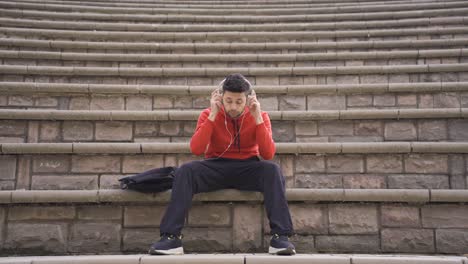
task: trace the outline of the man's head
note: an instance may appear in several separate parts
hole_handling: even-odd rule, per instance
[[[225,80],[221,83],[222,87],[223,98],[222,100],[224,107],[226,113],[231,117],[235,118],[242,114],[246,104],[247,100],[247,96],[251,91],[251,84],[242,74],[236,73],[227,76]]]

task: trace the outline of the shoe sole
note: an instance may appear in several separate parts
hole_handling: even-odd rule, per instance
[[[167,250],[160,250],[150,249],[148,253],[151,255],[183,255],[184,253],[183,247],[178,247],[180,248],[176,248]]]
[[[275,248],[270,246],[269,249],[269,254],[284,255],[295,255],[296,253],[295,249],[291,247],[285,248]]]

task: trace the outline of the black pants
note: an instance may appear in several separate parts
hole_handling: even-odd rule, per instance
[[[172,194],[171,199],[164,216],[161,221],[160,230],[161,234],[166,233],[176,235],[180,235],[184,224],[185,217],[191,206],[193,194],[207,192],[229,188],[241,190],[262,192],[264,196],[264,202],[267,214],[270,224],[271,232],[281,235],[293,235],[293,228],[291,218],[285,194],[285,181],[280,168],[275,162],[260,160],[255,157],[246,160],[228,159],[222,158],[188,162],[179,167],[176,171],[172,189]]]

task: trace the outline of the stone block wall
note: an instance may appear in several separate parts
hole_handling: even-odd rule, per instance
[[[444,119],[432,118],[430,119],[403,119],[397,120],[393,119],[337,120],[272,120],[273,139],[278,143],[285,142],[367,142],[400,141],[468,141],[468,119],[458,118]],[[0,120],[0,143],[50,143],[63,142],[189,142],[195,130],[197,121],[96,121],[92,120],[84,121],[65,120],[61,121],[35,120],[28,121],[24,120]]]
[[[333,188],[358,189],[362,188],[393,189],[467,189],[468,161],[468,155],[458,154],[414,154],[332,154],[322,155],[308,154],[294,155],[282,154],[276,155],[274,159],[281,167],[286,180],[286,188]],[[78,155],[59,154],[55,155],[0,155],[0,164],[3,169],[0,172],[0,189],[5,190],[22,189],[45,190],[49,189],[76,190],[110,189],[118,188],[118,178],[162,166],[179,166],[188,161],[202,158],[186,154],[107,155]]]
[[[430,108],[451,108],[468,107],[468,92],[460,91],[461,92],[404,93],[366,94],[332,95],[287,95],[279,94],[275,95],[259,94],[258,97],[263,110],[281,111],[294,110],[339,110],[371,108],[376,109],[417,108],[425,109]],[[69,110],[132,110],[143,111],[176,109],[180,110],[197,109],[203,109],[209,106],[209,97],[201,95],[178,95],[167,96],[159,95],[155,96],[149,95],[95,95],[91,96],[79,95],[34,95],[13,94],[9,95],[0,95],[0,108],[17,109],[46,109]],[[312,85],[317,83],[305,82],[299,84]],[[217,84],[209,84],[214,86]]]
[[[291,239],[296,245],[299,253],[338,253],[404,253],[449,254],[465,253],[468,245],[468,207],[464,204],[414,204],[392,203],[303,203],[289,202],[296,234]],[[0,247],[2,254],[56,254],[97,253],[102,254],[125,253],[146,253],[150,244],[159,238],[159,223],[166,209],[166,204],[116,204],[88,205],[72,204],[70,205],[4,205],[0,207]],[[204,203],[196,202],[186,218],[186,226],[183,231],[185,252],[207,253],[222,252],[266,252],[270,237],[268,221],[262,204],[253,202],[249,203]]]

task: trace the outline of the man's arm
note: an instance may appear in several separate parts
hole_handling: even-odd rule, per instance
[[[214,122],[207,118],[211,112],[208,110],[204,110],[200,115],[197,124],[194,135],[192,137],[190,143],[190,148],[192,153],[196,155],[201,155],[205,152],[207,147],[210,142],[213,131],[214,126]]]
[[[275,144],[272,137],[272,132],[270,120],[268,114],[264,112],[263,111],[261,115],[263,119],[263,123],[257,124],[256,129],[256,140],[259,147],[259,151],[260,155],[263,159],[270,160],[274,157],[275,151],[276,151]]]

